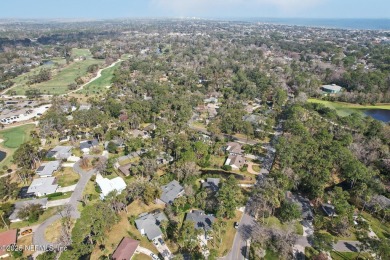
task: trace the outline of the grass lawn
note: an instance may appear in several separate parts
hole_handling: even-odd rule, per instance
[[[132,259],[133,260],[150,260],[151,258],[150,256],[140,253],[139,254],[135,254]]]
[[[83,49],[73,48],[72,51],[72,57],[75,58],[79,58],[80,56],[91,57],[92,57],[92,55],[89,49]]]
[[[253,165],[252,168],[254,171],[259,172],[260,172],[261,168],[259,165]]]
[[[363,115],[363,109],[383,109],[390,110],[390,104],[365,105],[353,104],[354,103],[336,102],[326,101],[318,99],[308,99],[308,102],[315,103],[319,103],[324,105],[329,108],[334,109],[336,110],[338,115],[343,116],[347,116],[353,113],[362,113]]]
[[[373,231],[380,239],[389,238],[390,236],[390,227],[389,223],[381,223],[381,221],[375,218],[371,215],[369,213],[363,212],[362,214],[363,218],[367,220],[370,226]]]
[[[278,260],[279,258],[278,254],[272,251],[267,249],[266,252],[266,256],[265,254],[264,260]]]
[[[87,75],[87,69],[89,65],[96,64],[102,64],[103,62],[102,60],[86,59],[88,60],[74,62],[59,71],[53,76],[51,80],[32,85],[29,88],[35,88],[40,89],[42,93],[47,94],[63,94],[68,92],[68,85],[75,82],[75,79],[80,76],[82,77]],[[21,85],[13,89],[18,94],[25,94],[25,92],[29,87],[26,85]]]
[[[265,219],[264,225],[268,227],[273,227],[284,230],[288,229],[291,226],[287,223],[281,223],[279,219],[273,216],[272,217],[266,218]],[[294,225],[296,233],[299,235],[303,235],[303,229],[302,225],[298,222],[297,221]],[[260,220],[262,220],[261,217]]]
[[[110,86],[113,76],[114,71],[120,66],[120,63],[117,63],[116,65],[110,68],[104,69],[101,74],[101,77],[99,78],[87,85],[81,90],[76,93],[89,94],[87,95],[96,94],[100,94],[105,92],[108,90],[107,86]]]
[[[79,178],[79,174],[75,173],[72,168],[68,167],[66,167],[61,170],[55,173],[54,176],[57,177],[57,182],[59,186],[64,187],[70,186],[76,184],[78,181],[80,177]]]
[[[359,254],[360,253],[354,252],[340,252],[332,251],[330,254],[333,260],[355,260]],[[362,260],[373,259],[369,254],[366,254],[362,253],[359,257],[358,259]]]
[[[305,247],[305,258],[307,259],[311,259],[315,256],[319,254],[319,252],[313,248],[311,247]]]
[[[46,228],[45,233],[45,239],[48,241],[53,243],[57,241],[59,238],[61,234],[61,219],[59,219]],[[72,219],[72,229],[76,220]]]
[[[47,209],[46,209],[43,214],[39,217],[38,221],[33,223],[29,223],[28,221],[24,221],[12,223],[11,224],[10,226],[12,230],[13,229],[25,227],[42,223],[44,221],[55,214],[57,210],[57,207],[52,207]]]
[[[20,246],[29,246],[33,245],[33,241],[32,240],[33,236],[31,233],[30,235],[24,236],[18,239],[17,241],[17,245]],[[26,257],[33,254],[35,252],[31,251],[23,251],[23,256]]]
[[[8,165],[11,163],[12,157],[17,148],[22,144],[30,139],[30,132],[35,128],[35,124],[29,124],[0,131],[0,138],[4,140],[4,142],[0,143],[0,150],[2,150],[7,153],[7,154],[6,158],[2,161],[0,163],[0,168],[4,165],[10,166]]]
[[[236,211],[236,217],[232,219],[224,219],[224,221],[227,225],[226,232],[223,236],[221,246],[217,241],[216,248],[214,248],[218,251],[218,255],[220,256],[224,256],[225,255],[230,251],[233,244],[234,238],[237,231],[238,230],[234,228],[234,222],[238,222],[241,218],[242,214],[242,212],[238,211]],[[212,246],[212,241],[211,239],[208,243],[208,244],[211,250]]]

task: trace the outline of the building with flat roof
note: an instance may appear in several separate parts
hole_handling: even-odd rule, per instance
[[[321,88],[324,92],[332,94],[336,94],[340,92],[342,89],[342,87],[335,84],[330,84],[332,85],[323,85]]]
[[[47,178],[42,178],[34,179],[29,187],[27,191],[27,193],[34,193],[36,197],[37,196],[39,197],[51,194],[56,192],[58,186],[56,182],[56,178],[54,177],[45,177]]]

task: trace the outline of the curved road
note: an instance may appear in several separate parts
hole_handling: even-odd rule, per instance
[[[80,213],[77,208],[78,204],[82,197],[83,192],[88,182],[92,176],[96,173],[95,168],[89,171],[85,171],[79,167],[79,162],[75,163],[73,168],[75,172],[76,172],[80,175],[80,179],[77,184],[75,189],[70,199],[69,203],[72,207],[71,216],[76,219],[80,217]],[[45,239],[45,232],[46,228],[56,221],[60,219],[61,215],[57,213],[43,222],[36,230],[33,235],[33,244],[41,246],[49,246],[53,244]]]

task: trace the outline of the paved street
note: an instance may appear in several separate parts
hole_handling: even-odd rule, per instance
[[[95,174],[95,170],[91,170],[87,172],[80,168],[78,161],[74,166],[73,170],[80,175],[80,179],[76,186],[76,187],[68,203],[72,206],[71,216],[76,219],[80,217],[80,213],[77,208],[79,202],[82,197],[83,192],[87,184],[91,177]],[[61,218],[61,215],[58,213],[49,218],[40,225],[36,230],[33,235],[33,244],[43,246],[49,245],[53,244],[49,242],[45,239],[44,233],[45,235],[45,229],[53,223]]]

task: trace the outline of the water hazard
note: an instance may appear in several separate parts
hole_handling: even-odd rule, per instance
[[[365,110],[364,113],[369,116],[370,116],[375,119],[378,120],[385,122],[390,122],[390,110],[380,109],[368,109],[370,110]]]

